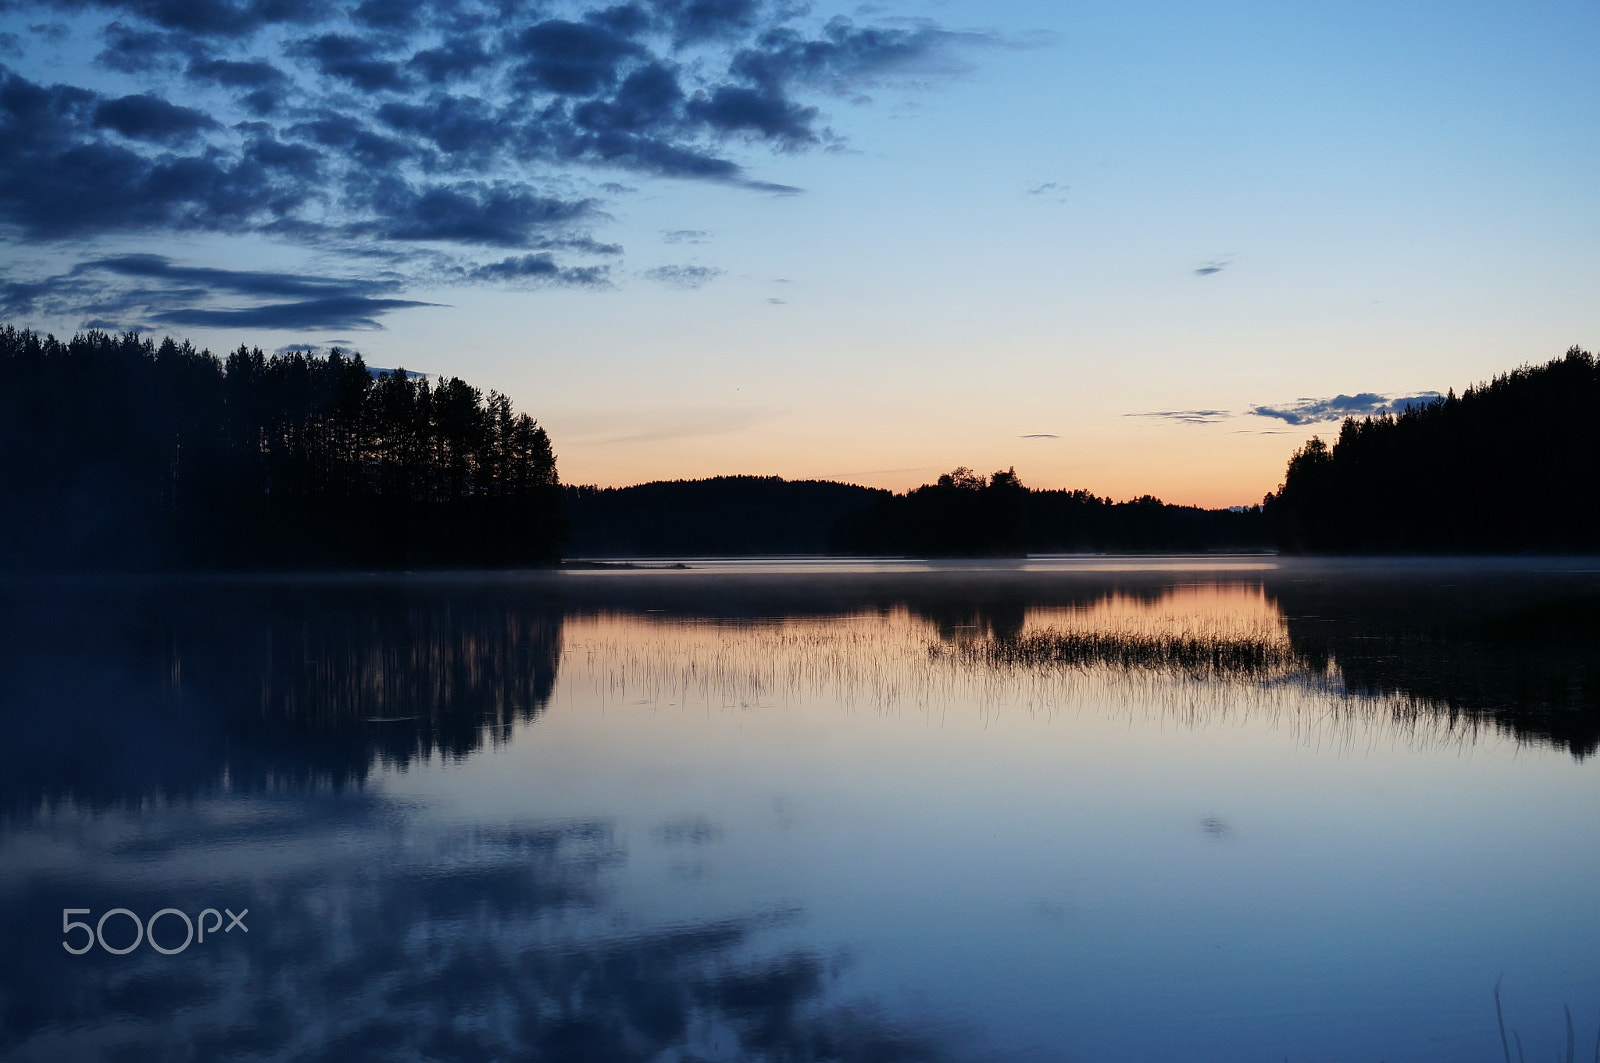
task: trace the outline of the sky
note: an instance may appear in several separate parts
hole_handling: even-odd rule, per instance
[[[1381,412],[1600,342],[1600,6],[1591,2],[817,3],[752,0],[647,0],[613,5],[512,0],[64,0],[0,3],[0,320],[62,335],[89,327],[188,338],[200,346],[360,350],[370,365],[451,376],[506,393],[550,431],[564,482],[609,485],[735,473],[833,479],[904,490],[958,466],[1016,470],[1025,485],[1210,506],[1253,504],[1280,482],[1287,457],[1313,433],[1328,437],[1345,415]]]

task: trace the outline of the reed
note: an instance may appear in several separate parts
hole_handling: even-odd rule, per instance
[[[1497,979],[1493,992],[1498,1027],[1505,1063],[1511,1063],[1511,1043],[1516,1045],[1517,1063],[1525,1063],[1525,1055],[1519,1031],[1513,1027],[1508,1041],[1500,993],[1503,979]],[[1564,1003],[1565,1035],[1565,1055],[1558,1055],[1558,1063],[1576,1063],[1576,1043],[1575,1028],[1570,1005]],[[1600,1063],[1600,1030],[1597,1030],[1594,1055],[1595,1063]]]
[[[1212,635],[1148,635],[1111,631],[1042,631],[1009,639],[994,639],[933,648],[930,653],[977,665],[1029,668],[1107,666],[1124,670],[1141,669],[1174,670],[1198,678],[1257,678],[1300,666],[1302,662],[1288,645],[1259,638]]]

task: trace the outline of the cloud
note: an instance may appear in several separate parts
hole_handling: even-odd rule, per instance
[[[257,296],[291,297],[296,296],[324,298],[372,293],[392,289],[395,281],[371,279],[335,279],[274,272],[229,270],[205,267],[189,267],[174,265],[168,257],[151,254],[126,254],[85,261],[73,267],[72,275],[101,271],[127,277],[159,279],[210,290]]]
[[[145,29],[114,22],[104,29],[106,45],[94,60],[99,65],[125,74],[136,75],[143,74],[157,68],[165,68],[180,62],[183,54],[193,52],[196,46],[192,38],[184,34]]]
[[[596,255],[615,256],[623,253],[622,245],[615,243],[603,243],[588,237],[535,237],[528,242],[528,246],[544,250],[564,250]]]
[[[660,16],[671,26],[677,46],[706,40],[725,40],[736,39],[759,26],[762,5],[756,0],[656,0],[655,7]]]
[[[511,72],[522,84],[559,96],[594,96],[616,84],[625,61],[648,53],[625,32],[617,32],[601,24],[548,19],[527,28],[514,40],[509,49],[520,57]]]
[[[802,105],[788,98],[780,91],[742,86],[721,86],[708,95],[703,94],[688,103],[691,118],[724,133],[747,133],[775,141],[787,147],[816,143],[820,139],[814,127],[819,113],[818,107]]]
[[[369,93],[384,91],[401,91],[408,87],[409,75],[398,61],[380,56],[379,48],[367,39],[344,34],[329,33],[293,42],[288,54],[304,57],[312,61],[323,75]]]
[[[1292,403],[1252,407],[1248,412],[1257,416],[1280,419],[1291,425],[1301,425],[1343,420],[1347,417],[1359,417],[1401,413],[1413,407],[1421,406],[1441,397],[1439,393],[1429,391],[1406,396],[1387,396],[1374,393],[1362,393],[1355,395],[1338,395],[1332,398],[1309,399],[1303,398]]]
[[[664,243],[672,244],[701,244],[707,242],[712,235],[710,232],[704,230],[686,229],[661,230],[660,234]]]
[[[289,78],[283,71],[264,61],[241,61],[222,59],[203,60],[195,59],[189,65],[185,74],[192,79],[214,82],[219,85],[236,89],[255,89],[286,84]]]
[[[1059,435],[1047,433],[1031,433],[1029,434],[1024,434],[1018,437],[1022,439],[1059,439]]]
[[[17,0],[0,6],[1,43],[62,35],[40,12],[70,14],[75,33],[97,32],[105,43],[97,63],[116,72],[122,94],[106,93],[104,75],[64,65],[39,82],[0,63],[0,240],[16,249],[97,240],[114,251],[143,249],[149,238],[184,233],[261,236],[332,256],[383,255],[413,261],[420,280],[442,243],[477,258],[459,276],[495,282],[513,257],[549,253],[560,276],[599,276],[598,266],[568,257],[620,254],[593,233],[607,218],[600,201],[574,192],[573,168],[713,183],[772,194],[795,194],[797,187],[750,173],[750,144],[779,154],[838,142],[826,128],[823,97],[857,98],[865,87],[892,80],[914,85],[964,70],[963,54],[998,42],[985,34],[955,33],[927,20],[809,22],[804,5],[777,0],[663,0],[556,7],[536,0],[345,0]],[[669,267],[646,275],[692,288],[716,274]],[[609,180],[592,185],[609,197],[636,193],[625,183]],[[239,308],[242,319],[260,320],[259,308]]]
[[[477,280],[527,281],[578,287],[610,287],[609,266],[561,267],[548,252],[511,257],[472,270],[469,275]]]
[[[1031,197],[1047,197],[1057,203],[1066,202],[1065,193],[1069,191],[1070,186],[1061,182],[1050,181],[1025,190],[1024,195]]]
[[[643,271],[642,276],[662,283],[681,288],[692,289],[700,288],[725,272],[722,268],[693,265],[666,265]]]
[[[809,38],[790,27],[780,26],[765,32],[756,44],[737,54],[730,69],[754,86],[773,89],[797,85],[817,85],[839,95],[853,95],[860,87],[894,75],[954,74],[966,68],[957,56],[962,49],[992,46],[1001,42],[989,34],[950,32],[927,20],[903,21],[901,25],[858,26],[841,15],[830,20],[819,35]]]
[[[440,305],[432,303],[400,299],[376,299],[358,296],[344,296],[242,308],[173,310],[154,315],[154,320],[165,325],[217,328],[260,328],[293,330],[323,328],[377,329],[382,327],[377,319],[379,315],[398,309]]]
[[[1225,269],[1231,263],[1225,259],[1223,260],[1213,260],[1193,270],[1194,274],[1198,276],[1208,276],[1216,274]]]
[[[1422,392],[1409,395],[1383,395],[1375,393],[1362,393],[1355,395],[1340,395],[1330,398],[1302,398],[1290,403],[1254,406],[1242,412],[1223,410],[1177,410],[1131,413],[1124,416],[1154,418],[1188,424],[1212,424],[1246,415],[1251,415],[1281,420],[1291,425],[1303,425],[1342,420],[1347,417],[1360,417],[1402,413],[1408,409],[1426,404],[1440,397],[1437,392]],[[1276,432],[1261,433],[1250,429],[1239,429],[1254,434],[1281,434]]]
[[[1211,424],[1237,416],[1229,411],[1215,410],[1169,410],[1126,414],[1125,416],[1154,418],[1189,424]]]
[[[464,182],[453,187],[420,189],[398,184],[382,191],[377,198],[384,208],[382,221],[355,228],[377,232],[390,240],[454,242],[512,247],[524,246],[536,238],[537,229],[579,219],[593,210],[593,200],[567,200],[541,195],[511,184],[487,185],[475,182]]]
[[[0,280],[0,314],[8,318],[18,318],[31,314],[47,298],[57,293],[60,287],[57,277],[41,280],[30,281],[12,280]]]
[[[123,254],[84,260],[62,274],[30,280],[0,279],[0,312],[16,318],[41,312],[65,314],[78,311],[92,314],[82,326],[116,329],[146,327],[145,322],[179,326],[277,329],[380,328],[379,317],[398,309],[437,305],[394,297],[401,280],[391,276],[344,278],[280,272],[235,270],[180,265],[155,254]],[[239,296],[260,301],[248,306],[215,306],[218,297]]]

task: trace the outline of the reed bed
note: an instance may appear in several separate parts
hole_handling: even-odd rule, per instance
[[[1198,679],[1236,678],[1259,679],[1288,672],[1302,666],[1301,660],[1286,644],[1251,638],[1141,635],[1096,631],[1045,631],[1004,640],[994,639],[930,647],[930,656],[977,666],[1019,668],[1101,667],[1176,671]]]
[[[1346,691],[1335,662],[1311,664],[1293,652],[1281,614],[1247,587],[1228,600],[1209,587],[1206,594],[1149,601],[1110,599],[1090,608],[1030,610],[1017,630],[1000,633],[981,615],[956,624],[915,614],[904,607],[843,616],[727,621],[615,614],[567,618],[560,681],[582,687],[600,704],[695,708],[721,713],[838,705],[848,712],[941,718],[952,712],[974,712],[987,719],[1015,711],[1040,719],[1089,714],[1195,729],[1263,722],[1311,747],[1356,750],[1388,746],[1464,749],[1500,735],[1491,721],[1395,695],[1369,695]]]

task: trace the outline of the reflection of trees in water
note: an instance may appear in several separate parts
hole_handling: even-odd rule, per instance
[[[742,581],[687,573],[668,578],[538,579],[236,583],[43,584],[7,590],[0,599],[0,807],[71,795],[92,802],[201,791],[225,778],[231,787],[363,779],[374,762],[464,756],[538,713],[550,694],[563,650],[563,608],[585,614],[660,617],[646,627],[633,619],[600,636],[586,619],[584,665],[593,681],[668,701],[685,697],[733,705],[818,693],[851,701],[935,703],[966,697],[1043,704],[1062,695],[1044,676],[1101,667],[1125,676],[1275,681],[1288,672],[1319,687],[1333,685],[1412,723],[1432,719],[1465,735],[1484,725],[1586,756],[1600,746],[1600,611],[1593,576],[1474,575],[1471,568],[1384,578],[1288,568],[1277,575],[1231,579],[1155,572],[1051,577],[1020,570]],[[929,628],[944,666],[930,669]],[[1150,687],[1135,685],[1126,698],[1148,698]]]
[[[786,911],[631,929],[607,899],[606,874],[626,860],[605,821],[474,829],[430,829],[374,797],[302,795],[210,798],[152,813],[60,818],[52,829],[84,832],[75,841],[99,850],[91,875],[77,867],[69,880],[37,872],[27,878],[26,894],[0,906],[0,930],[11,945],[0,953],[0,1051],[16,1058],[372,1059],[701,1060],[925,1060],[938,1056],[932,1039],[887,1021],[871,1008],[834,1002],[836,969],[812,949],[764,946],[766,935],[794,924],[798,914]],[[142,948],[127,956],[68,956],[59,948],[59,927],[37,917],[68,897],[98,913],[120,905],[145,915],[169,906],[192,912],[211,904],[250,908],[248,939],[235,932],[167,958]],[[282,846],[233,824],[275,819]]]
[[[8,802],[31,803],[46,795],[92,801],[122,800],[154,793],[184,794],[226,781],[234,789],[321,779],[339,784],[364,778],[375,758],[398,763],[432,756],[459,757],[508,736],[515,722],[536,716],[550,696],[560,655],[561,614],[538,600],[457,587],[447,591],[387,584],[253,585],[151,583],[125,588],[9,594],[0,609],[0,666],[8,677],[0,696]]]
[[[1600,596],[1579,586],[1463,580],[1451,587],[1403,586],[1380,593],[1366,588],[1337,588],[1322,584],[1275,586],[1295,652],[1311,671],[1335,670],[1345,689],[1356,695],[1403,698],[1410,708],[1469,723],[1484,722],[1523,741],[1544,742],[1582,759],[1600,750]]]
[[[1600,598],[1571,577],[1545,581],[1514,572],[1493,578],[1465,569],[1382,579],[1333,573],[1260,580],[1039,581],[1035,587],[1010,579],[973,587],[865,585],[852,597],[848,582],[830,583],[819,603],[841,613],[807,612],[796,596],[789,614],[773,620],[747,615],[708,622],[710,602],[677,608],[665,593],[652,601],[662,612],[569,620],[567,664],[609,697],[730,707],[818,697],[878,705],[1013,704],[1042,708],[1070,704],[1122,705],[1193,721],[1258,710],[1276,717],[1299,713],[1311,737],[1309,718],[1337,714],[1340,729],[1381,724],[1412,741],[1468,743],[1496,731],[1587,757],[1600,739]]]
[[[998,609],[972,608],[955,624],[946,613],[929,616],[940,634],[933,656],[976,667],[1017,670],[1105,667],[1166,672],[1198,679],[1227,678],[1275,682],[1292,675],[1383,706],[1397,721],[1412,725],[1432,717],[1450,732],[1469,734],[1484,725],[1526,741],[1552,745],[1582,759],[1600,749],[1600,596],[1554,581],[1474,578],[1471,572],[1447,583],[1413,578],[1400,587],[1357,581],[1301,580],[1272,583],[1269,602],[1281,618],[1274,630],[1172,628],[1172,591],[1132,597],[1108,592],[1097,602],[1046,610],[1066,619],[1061,626],[1042,628],[1019,617],[1015,602]],[[1143,629],[1095,621],[1095,607],[1119,598],[1145,606],[1151,619]]]

